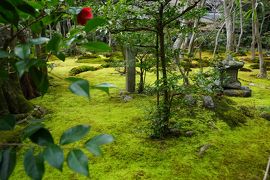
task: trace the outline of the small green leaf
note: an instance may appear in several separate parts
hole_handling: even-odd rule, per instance
[[[95,17],[95,18],[88,20],[86,25],[85,26],[84,30],[87,32],[89,32],[95,30],[100,26],[102,26],[108,23],[107,22],[105,19],[99,17]]]
[[[39,130],[40,129],[44,127],[44,125],[40,123],[35,123],[31,124],[25,128],[23,129],[22,138],[24,139],[29,137]]]
[[[79,149],[75,149],[71,151],[70,151],[67,156],[67,163],[70,169],[71,169],[75,172],[82,174],[88,177],[89,177],[88,159],[86,155]]]
[[[61,171],[62,171],[64,159],[64,154],[62,149],[58,146],[54,144],[50,144],[52,145],[47,146],[44,151],[44,158],[51,166],[56,168]]]
[[[30,140],[34,143],[35,143],[41,146],[47,146],[51,144],[54,144],[54,142],[53,138],[51,134],[48,130],[44,128],[39,128],[41,129],[38,129],[35,133],[30,136]]]
[[[52,39],[48,42],[47,46],[47,50],[53,52],[58,52],[60,50],[60,46],[62,41],[62,35],[58,33],[57,33],[53,34],[53,35]]]
[[[100,156],[102,153],[101,148],[98,146],[102,146],[101,145],[110,143],[114,141],[114,139],[111,135],[105,134],[101,134],[103,135],[99,135],[92,138],[85,143],[85,147],[92,153],[96,156]]]
[[[2,156],[0,164],[0,176],[1,180],[8,180],[14,169],[16,165],[16,150],[12,148],[7,149],[2,151]]]
[[[44,166],[44,161],[43,157],[41,153],[39,155],[35,156],[34,155],[33,149],[29,149],[25,154],[24,159],[24,166],[26,174],[33,179],[37,180],[41,180],[44,174],[45,169]]]
[[[40,38],[31,39],[30,42],[32,45],[40,45],[48,42],[50,39],[45,37],[38,37]]]
[[[30,53],[31,53],[29,44],[20,44],[22,45],[17,45],[14,49],[14,51],[15,55],[19,57],[19,58],[24,60],[28,58],[29,58]]]
[[[76,126],[71,128],[65,131],[62,135],[60,139],[60,144],[63,145],[72,143],[79,140],[85,136],[89,131],[90,130],[90,126],[86,125],[78,125]]]
[[[10,114],[9,115],[5,115],[0,117],[0,131],[2,131],[13,130],[15,126],[16,122],[16,119],[14,115]]]
[[[71,7],[68,9],[68,13],[73,14],[71,15],[75,15],[79,14],[82,8],[75,7]]]
[[[88,43],[83,45],[83,47],[87,50],[92,51],[103,52],[107,51],[111,51],[111,47],[106,44],[107,43],[99,42],[90,42]]]
[[[39,21],[35,23],[30,26],[31,30],[35,33],[40,33],[42,30],[43,26],[43,22],[41,21]]]
[[[79,96],[83,96],[89,98],[90,98],[89,87],[89,82],[87,80],[81,79],[79,79],[75,81],[69,86],[70,91],[75,94]]]
[[[0,51],[0,58],[5,58],[10,57],[10,54],[8,52],[1,50]]]
[[[107,83],[100,83],[102,84],[95,85],[94,88],[97,89],[98,89],[105,92],[109,95],[110,94],[109,91],[110,88],[116,88],[117,86],[113,84]]]
[[[22,77],[23,74],[28,71],[28,62],[23,60],[20,61],[15,64],[15,66],[18,72],[20,78],[21,77]]]

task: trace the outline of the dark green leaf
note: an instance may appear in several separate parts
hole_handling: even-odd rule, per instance
[[[9,76],[8,72],[5,70],[0,69],[0,85],[1,87],[4,83],[5,82],[8,80]]]
[[[105,52],[106,51],[111,51],[110,45],[109,47],[106,43],[100,42],[90,42],[88,43],[83,45],[83,46],[86,50],[93,51]]]
[[[89,32],[97,29],[97,27],[105,25],[107,22],[105,19],[99,17],[95,17],[95,18],[88,20],[86,25],[85,26],[84,30],[87,32]]]
[[[15,167],[16,163],[16,150],[12,148],[8,148],[10,149],[3,150],[2,155],[2,159],[0,165],[0,179],[3,180],[8,180],[9,177],[12,173]]]
[[[114,141],[114,139],[111,135],[105,134],[101,134],[103,135],[99,135],[92,138],[85,143],[85,147],[92,153],[96,156],[100,156],[102,153],[102,152],[99,146],[101,146],[101,145],[110,143]]]
[[[3,150],[0,150],[0,168],[1,170],[1,165],[3,154]]]
[[[45,169],[44,166],[44,161],[43,157],[41,153],[39,155],[35,156],[34,155],[33,149],[29,149],[25,154],[24,159],[24,166],[26,174],[33,179],[37,180],[41,180],[44,174]]]
[[[31,136],[32,135],[40,129],[44,127],[44,125],[40,123],[34,123],[32,124],[31,124],[25,128],[23,130],[23,134],[22,138],[24,139]]]
[[[49,87],[49,82],[47,73],[35,67],[31,67],[33,68],[30,68],[29,73],[30,74],[33,81],[39,92],[41,92],[42,95],[44,95],[47,91]]]
[[[63,145],[67,144],[72,143],[79,140],[85,136],[89,131],[90,130],[90,126],[86,125],[78,125],[76,126],[71,128],[65,131],[62,135],[60,139],[60,144]]]
[[[34,17],[36,16],[36,12],[35,8],[34,8],[26,2],[22,0],[15,0],[15,1],[13,0],[12,2],[14,6],[15,4],[16,8],[23,12],[28,14]]]
[[[18,12],[17,12],[15,7],[7,0],[1,0],[0,7],[0,16],[4,19],[5,19],[7,23],[10,23],[16,26],[17,26],[19,21],[19,17]]]
[[[30,140],[34,143],[35,143],[41,146],[47,146],[51,144],[54,144],[54,142],[53,138],[51,134],[48,130],[44,128],[40,128],[40,129],[35,132],[35,133],[30,136]]]
[[[64,159],[64,154],[62,149],[58,146],[54,144],[50,145],[45,148],[43,155],[44,153],[44,158],[51,166],[56,168],[61,171],[62,171]]]
[[[84,175],[88,177],[89,176],[88,159],[86,155],[80,150],[78,149],[74,149],[68,153],[67,159],[67,163],[70,169],[72,169],[74,171]]]
[[[42,30],[43,26],[43,22],[41,21],[39,21],[35,23],[30,26],[31,30],[35,33],[40,33]]]
[[[57,58],[63,61],[65,61],[65,54],[61,52],[57,52],[55,55]]]
[[[31,38],[30,43],[34,45],[38,45],[46,43],[51,39],[44,37],[38,37],[40,38],[32,39]]]
[[[14,51],[15,55],[24,60],[28,58],[29,58],[30,53],[31,53],[29,44],[21,44],[23,45],[19,45],[14,48]]]
[[[8,52],[1,50],[0,51],[0,58],[5,58],[10,57],[10,54]]]
[[[16,122],[16,119],[14,115],[10,114],[9,115],[5,115],[0,117],[0,131],[13,130],[15,126]]]
[[[100,83],[102,84],[95,85],[94,88],[97,89],[98,89],[105,92],[109,95],[110,94],[109,91],[110,88],[114,88],[118,87],[113,84],[107,83]]]
[[[60,46],[61,44],[62,38],[61,34],[57,33],[55,33],[52,38],[47,45],[47,50],[53,52],[58,52],[60,50]]]
[[[89,98],[90,98],[89,87],[89,83],[88,81],[83,79],[81,79],[74,81],[69,87],[70,91],[75,94],[79,96],[83,96]]]
[[[41,9],[44,8],[44,2],[41,1],[39,2],[30,1],[28,2],[30,6],[31,5],[33,8],[37,9]]]

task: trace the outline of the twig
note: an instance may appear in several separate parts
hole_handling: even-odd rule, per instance
[[[267,166],[263,180],[267,180],[270,166],[270,156],[268,162]]]

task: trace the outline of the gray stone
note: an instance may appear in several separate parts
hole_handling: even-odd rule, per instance
[[[122,96],[124,102],[128,102],[132,100],[133,98],[132,97],[128,95],[123,95],[125,96]]]
[[[185,131],[185,136],[188,137],[190,137],[194,135],[194,131],[187,131],[186,133]]]
[[[203,157],[203,156],[208,149],[213,145],[211,144],[204,144],[206,145],[202,145],[199,150],[198,155],[199,157]]]
[[[215,108],[215,105],[213,100],[211,96],[203,96],[202,98],[203,102],[203,106],[206,108],[211,109]]]
[[[185,95],[184,97],[184,101],[187,105],[192,106],[196,105],[197,101],[192,95]]]
[[[261,117],[269,121],[270,121],[270,113],[268,112],[263,112],[260,114],[260,118]]]
[[[242,88],[244,87],[241,87],[241,89],[226,89],[222,92],[227,96],[238,97],[251,97],[251,95],[252,91],[248,88],[246,86],[243,90]]]

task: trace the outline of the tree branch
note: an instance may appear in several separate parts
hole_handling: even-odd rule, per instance
[[[110,30],[111,33],[114,34],[121,32],[137,32],[142,31],[151,32],[155,32],[157,31],[148,27],[138,27],[136,28],[126,28],[114,30]]]
[[[191,10],[196,7],[201,0],[196,1],[193,5],[192,5],[188,7],[179,14],[176,16],[172,18],[165,22],[164,21],[164,26],[165,26],[179,18]]]

